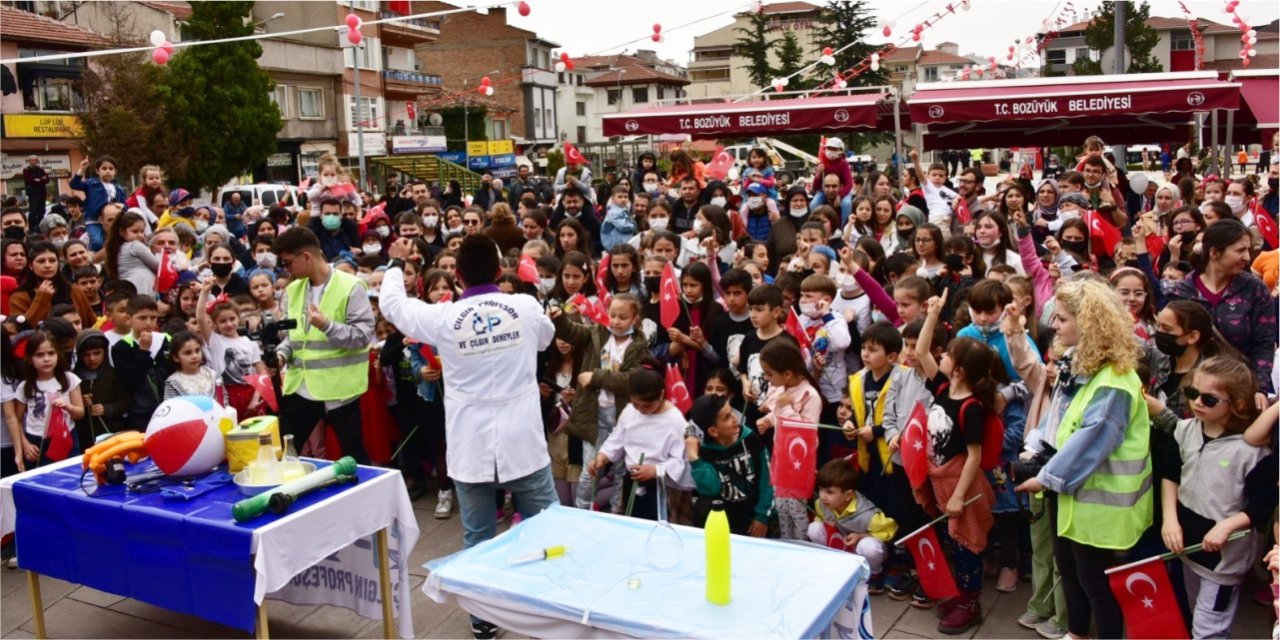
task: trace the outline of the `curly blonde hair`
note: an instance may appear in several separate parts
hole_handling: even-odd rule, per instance
[[[1140,356],[1140,347],[1134,337],[1134,321],[1117,294],[1107,284],[1091,279],[1066,281],[1058,287],[1056,294],[1057,304],[1075,317],[1079,336],[1072,362],[1072,374],[1091,376],[1110,364],[1121,374],[1134,369]]]

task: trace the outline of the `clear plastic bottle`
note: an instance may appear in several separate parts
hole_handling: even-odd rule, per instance
[[[731,570],[730,531],[722,500],[714,500],[704,528],[706,563],[706,597],[709,602],[719,605],[728,605],[731,599]]]
[[[259,435],[258,453],[250,475],[252,483],[260,485],[279,485],[282,481],[282,474],[281,463],[277,460],[270,433],[263,433]]]

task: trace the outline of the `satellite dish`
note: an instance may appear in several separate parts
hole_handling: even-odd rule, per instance
[[[431,112],[427,118],[430,126],[441,126],[443,119],[441,115],[437,112]]]

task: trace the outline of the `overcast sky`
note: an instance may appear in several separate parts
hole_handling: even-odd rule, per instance
[[[639,48],[656,49],[661,56],[685,65],[695,37],[733,22],[732,14],[750,7],[747,1],[725,0],[528,0],[533,11],[529,17],[520,17],[514,9],[508,12],[512,23],[562,45],[573,56],[617,52]],[[957,42],[961,53],[1003,56],[1012,42],[1036,33],[1044,19],[1066,3],[1053,0],[973,0],[971,10],[948,16],[922,34],[922,43],[931,48],[944,41]],[[873,0],[869,3],[880,20],[898,19],[893,41],[917,23],[945,9],[949,1]],[[1243,0],[1238,11],[1251,25],[1262,25],[1280,18],[1280,4],[1272,0]],[[1230,25],[1222,0],[1186,0],[1186,6],[1200,18]],[[1156,0],[1152,2],[1151,15],[1178,17],[1183,15],[1176,1]],[[1083,13],[1102,5],[1099,0],[1074,0],[1072,8]],[[659,45],[649,40],[655,21],[663,26],[666,41]],[[878,32],[872,43],[885,42]],[[824,0],[808,0],[821,5]],[[698,19],[702,21],[679,28]]]

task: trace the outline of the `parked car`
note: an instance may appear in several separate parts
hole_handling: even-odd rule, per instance
[[[278,203],[296,213],[300,212],[304,204],[305,196],[296,186],[285,184],[260,183],[247,185],[224,186],[219,191],[215,201],[224,208],[229,201],[232,193],[241,193],[241,201],[251,206],[257,206],[270,207]]]

